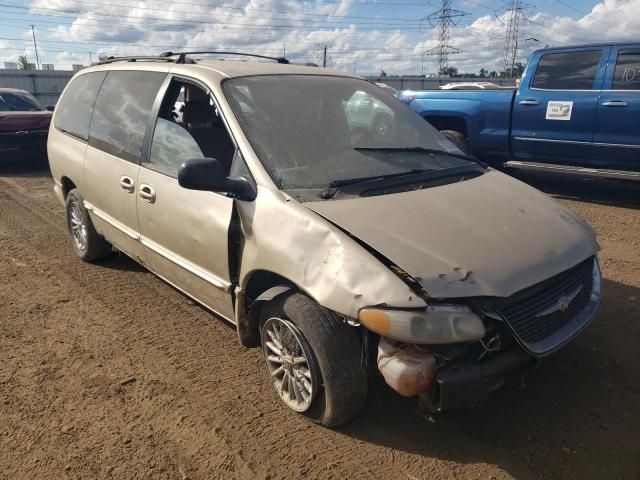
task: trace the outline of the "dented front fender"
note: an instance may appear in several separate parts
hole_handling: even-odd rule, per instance
[[[268,271],[282,276],[323,306],[348,317],[357,318],[358,309],[373,305],[389,305],[399,308],[423,308],[427,304],[403,281],[359,244],[332,224],[294,200],[285,193],[259,186],[257,200],[253,202],[238,202],[238,209],[244,241],[242,252],[239,278],[240,288],[244,291],[252,273],[258,270]]]

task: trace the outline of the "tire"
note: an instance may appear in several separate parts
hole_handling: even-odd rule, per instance
[[[466,155],[472,155],[471,148],[467,139],[463,134],[457,131],[453,130],[440,130],[444,135]]]
[[[96,232],[87,210],[84,206],[84,202],[82,197],[77,189],[72,189],[68,194],[66,200],[66,221],[68,230],[71,237],[73,247],[77,256],[84,261],[91,262],[105,258],[111,254],[112,250],[112,245],[108,242]]]
[[[260,326],[262,348],[271,382],[280,398],[286,405],[317,423],[327,427],[335,427],[354,419],[362,410],[367,398],[367,374],[361,363],[362,346],[355,328],[348,325],[331,312],[321,306],[305,295],[297,292],[290,292],[278,296],[262,308]],[[311,387],[306,389],[308,396],[298,403],[293,397],[297,396],[290,393],[291,385],[294,390],[303,388],[302,384],[294,380],[284,387],[285,371],[293,372],[288,378],[304,375]],[[281,355],[277,355],[278,345],[273,336],[276,327],[280,329]],[[303,354],[307,362],[295,363]],[[279,367],[284,370],[278,375]],[[305,374],[305,365],[309,375]]]

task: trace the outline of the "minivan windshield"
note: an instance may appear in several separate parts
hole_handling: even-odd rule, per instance
[[[27,111],[40,111],[44,109],[42,107],[34,97],[25,92],[25,94],[17,93],[4,93],[0,92],[0,112]]]
[[[407,107],[380,88],[366,81],[353,78],[313,75],[265,75],[230,79],[223,84],[225,93],[255,151],[277,185],[282,189],[316,189],[347,182],[401,175],[405,173],[437,171],[467,165],[471,162],[445,137]]]

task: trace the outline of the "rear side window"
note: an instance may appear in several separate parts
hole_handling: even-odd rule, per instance
[[[541,57],[532,84],[532,88],[555,90],[589,90],[593,89],[599,63],[600,63],[601,51],[579,51],[575,52],[547,54]]]
[[[103,151],[118,157],[135,163],[139,161],[141,155],[144,138],[150,114],[154,101],[166,74],[157,72],[127,71],[111,71],[104,81],[97,99],[91,122],[89,141],[90,145]]]
[[[106,72],[94,72],[81,75],[72,80],[61,99],[56,108],[54,124],[56,128],[86,141],[88,137],[89,125],[91,117],[91,113],[94,105],[101,85],[106,76]]]
[[[613,85],[613,89],[618,90],[640,90],[640,49],[635,49],[633,50],[620,50],[618,54],[614,76]]]

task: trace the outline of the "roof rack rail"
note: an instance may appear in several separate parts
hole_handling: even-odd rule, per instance
[[[173,57],[174,56],[178,56],[176,63],[178,64],[182,64],[186,63],[186,56],[189,55],[209,54],[230,55],[235,55],[266,59],[275,61],[281,64],[288,64],[290,63],[286,58],[282,57],[274,57],[248,53],[224,51],[202,51],[180,52],[169,52],[160,53],[160,57],[165,58]]]
[[[117,57],[111,56],[104,60],[92,63],[92,65],[97,65],[108,64],[118,62],[125,62],[148,61],[156,61],[173,62],[173,59],[161,56],[133,56]]]

